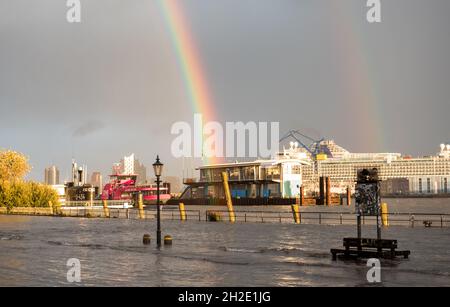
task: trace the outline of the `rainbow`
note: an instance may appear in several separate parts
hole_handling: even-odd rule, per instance
[[[202,66],[199,54],[196,48],[195,41],[192,36],[189,25],[186,20],[184,15],[182,6],[178,0],[158,0],[159,6],[167,25],[176,54],[180,69],[182,73],[185,85],[193,111],[193,113],[201,113],[204,121],[212,121],[217,119],[213,108],[213,104],[207,82],[206,73]],[[211,164],[216,162],[218,158],[210,157],[207,162]]]
[[[351,6],[340,1],[330,1],[330,8],[334,14],[335,36],[338,40],[337,45],[337,52],[343,73],[342,80],[344,89],[347,96],[347,103],[346,108],[353,110],[355,119],[354,124],[355,127],[365,127],[364,135],[360,135],[365,140],[364,148],[373,152],[379,152],[387,149],[386,138],[383,116],[383,111],[380,106],[380,94],[370,61],[368,50],[364,50],[364,36],[357,30],[361,27],[356,22],[355,17],[350,14]]]

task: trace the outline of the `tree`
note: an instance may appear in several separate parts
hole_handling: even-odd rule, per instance
[[[21,153],[10,150],[0,150],[0,182],[3,181],[15,182],[23,180],[28,173],[31,169],[31,167],[28,161],[28,157]]]

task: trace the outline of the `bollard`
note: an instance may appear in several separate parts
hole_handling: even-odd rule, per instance
[[[351,204],[351,188],[349,187],[347,187],[347,206],[350,206]]]
[[[164,245],[172,245],[172,237],[170,235],[166,235],[165,237],[164,235]]]
[[[143,239],[143,244],[145,245],[149,245],[151,242],[151,238],[149,234],[144,234]]]
[[[179,205],[180,219],[182,221],[186,221],[186,214],[185,207],[184,203],[181,203],[180,201]]]
[[[301,220],[300,222],[300,216],[299,205],[296,204],[291,206],[295,224],[300,224]]]
[[[326,206],[331,206],[331,181],[330,177],[326,177]]]
[[[388,212],[388,208],[387,203],[382,203],[381,206],[381,211],[382,225],[386,227],[390,226],[389,225]]]
[[[411,227],[414,228],[415,220],[415,218],[413,214],[410,218]]]
[[[103,200],[103,206],[105,218],[110,218],[110,214],[109,209],[107,204],[107,200]]]
[[[139,217],[141,219],[145,219],[145,214],[143,206],[143,194],[141,193],[139,193],[138,197],[138,201]]]
[[[300,188],[300,206],[303,206],[304,204],[304,189],[303,184]]]
[[[54,210],[52,201],[47,202],[49,203],[50,213],[52,215],[54,215]]]

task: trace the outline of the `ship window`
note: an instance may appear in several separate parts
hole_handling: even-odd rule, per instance
[[[297,165],[293,165],[295,166],[292,166],[292,174],[301,174],[301,166]]]
[[[266,170],[266,179],[280,179],[280,171],[279,166],[274,166],[272,167],[268,167]]]
[[[245,180],[254,180],[255,176],[255,170],[253,166],[248,166],[250,167],[243,167],[242,170],[242,179]]]
[[[240,178],[240,169],[238,168],[233,168],[229,170],[229,180],[239,180]]]

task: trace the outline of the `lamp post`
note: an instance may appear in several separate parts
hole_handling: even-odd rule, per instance
[[[156,202],[157,208],[157,246],[161,248],[161,233],[160,212],[160,179],[162,172],[163,168],[163,164],[161,163],[159,159],[159,155],[157,155],[156,161],[153,165],[154,171],[156,177],[157,191],[157,204]]]

